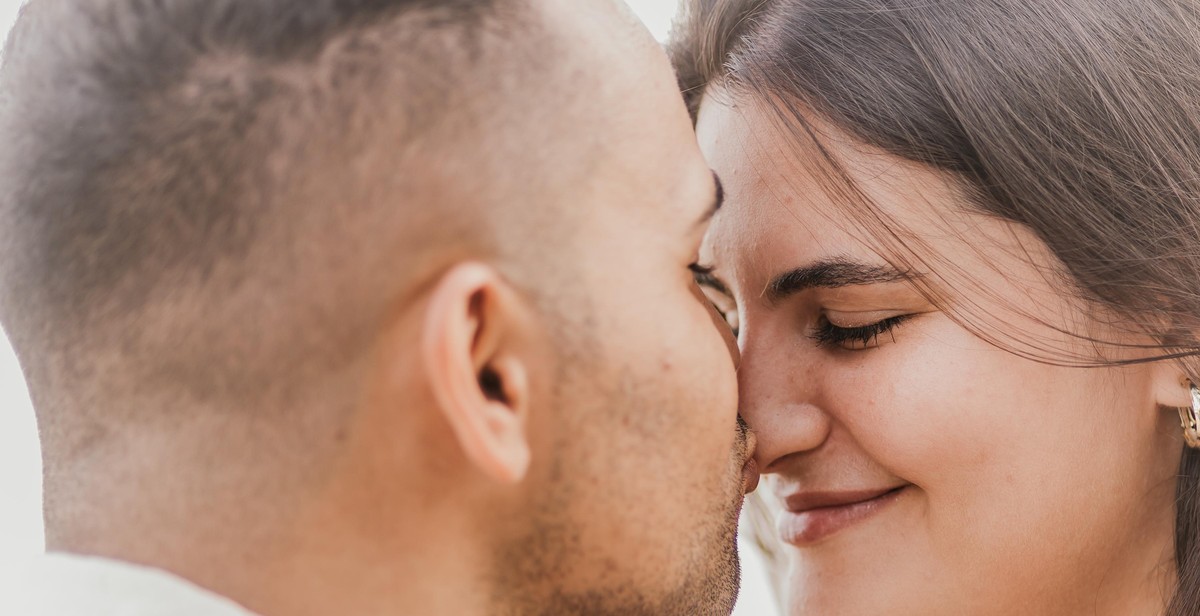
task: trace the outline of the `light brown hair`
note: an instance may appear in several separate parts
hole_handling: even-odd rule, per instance
[[[1200,37],[1200,3],[1181,0],[960,0],[946,4],[921,0],[689,0],[670,49],[693,116],[710,84],[767,102],[801,134],[819,140],[805,118],[814,114],[866,145],[943,172],[955,179],[975,210],[1031,228],[1059,260],[1082,299],[1117,314],[1128,328],[1151,334],[1155,342],[1144,361],[1179,360],[1196,379],[1200,309]],[[1200,601],[1200,456],[1190,448],[1183,453],[1177,488],[1175,556],[1179,584],[1167,614],[1178,616],[1195,613]],[[836,176],[847,177],[832,156],[827,156]],[[1032,358],[1067,364],[1062,357]],[[1103,365],[1083,358],[1077,365]]]

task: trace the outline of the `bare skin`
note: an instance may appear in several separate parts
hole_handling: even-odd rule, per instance
[[[512,104],[476,97],[465,113],[495,112],[508,121],[496,123],[479,114],[463,122],[481,132],[437,157],[410,156],[386,140],[398,127],[372,125],[378,143],[354,146],[354,175],[315,167],[297,194],[326,200],[315,211],[357,211],[359,197],[390,206],[377,217],[305,221],[313,235],[272,274],[297,277],[288,297],[302,303],[318,292],[310,313],[379,315],[346,329],[366,341],[334,372],[318,373],[292,389],[270,383],[259,408],[210,408],[179,392],[138,391],[139,383],[104,384],[106,404],[138,409],[142,419],[101,434],[69,459],[54,460],[48,535],[53,550],[105,556],[168,570],[264,614],[729,614],[737,591],[736,523],[744,489],[758,477],[746,464],[755,445],[737,421],[736,347],[689,271],[718,202],[716,182],[698,147],[665,53],[618,3],[533,0],[539,27],[567,50],[551,83]],[[249,335],[322,336],[316,328],[285,327],[284,314],[259,315],[253,293],[229,295],[199,322],[251,324]],[[425,182],[396,193],[394,177],[404,173]],[[293,271],[311,260],[328,270]],[[164,308],[165,324],[182,317]]]
[[[1108,359],[1137,359],[1138,349],[1093,346],[1064,331],[1135,344],[1146,341],[1108,326],[1059,283],[1061,269],[1043,244],[1027,230],[971,212],[945,176],[858,145],[844,134],[813,117],[824,143],[846,164],[856,183],[922,253],[916,267],[897,267],[870,227],[860,227],[851,205],[822,188],[822,159],[779,133],[776,117],[764,106],[714,87],[701,106],[698,129],[703,150],[726,182],[730,202],[714,222],[701,256],[724,290],[709,291],[740,327],[742,413],[758,435],[757,461],[782,509],[778,531],[789,559],[788,613],[846,615],[1160,614],[1174,583],[1173,540],[1175,475],[1183,445],[1174,408],[1189,403],[1179,367],[1169,362],[1120,367],[1082,368],[1047,365],[1012,352],[1024,339],[1077,358],[1102,351]],[[930,301],[918,280],[952,290],[948,304]]]

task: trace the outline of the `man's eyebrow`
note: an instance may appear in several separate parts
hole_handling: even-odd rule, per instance
[[[863,263],[843,258],[836,258],[816,262],[782,273],[771,280],[764,293],[768,300],[773,302],[782,300],[790,296],[812,288],[835,288],[847,286],[907,281],[920,278],[919,274],[901,271],[889,265],[877,265]]]
[[[723,185],[715,170],[712,175],[714,181],[715,191],[713,202],[710,207],[705,213],[698,223],[698,225],[702,225],[710,221],[720,209],[724,203],[725,195]]]

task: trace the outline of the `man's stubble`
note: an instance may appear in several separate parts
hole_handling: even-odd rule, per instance
[[[573,430],[567,430],[553,442],[544,487],[532,493],[523,529],[497,545],[492,588],[496,613],[516,616],[727,616],[732,612],[740,581],[740,568],[737,550],[737,530],[743,495],[742,467],[747,450],[747,427],[739,420],[737,440],[718,493],[712,493],[700,523],[693,528],[680,528],[687,523],[669,519],[650,521],[704,543],[703,549],[678,555],[689,560],[685,582],[655,595],[634,585],[635,580],[617,584],[581,583],[581,588],[606,590],[571,591],[572,577],[586,547],[575,505],[589,487],[586,473],[576,472],[589,466],[584,452],[596,448],[600,435],[582,424],[589,413],[634,413],[644,418],[656,411],[627,367],[622,370],[621,384],[599,394],[600,403],[586,410],[578,403],[582,391],[596,391],[597,374],[591,365],[597,358],[573,351],[596,348],[579,340],[564,346],[553,394],[555,413],[575,413],[577,417],[560,419],[563,423],[580,422]],[[681,438],[670,433],[670,425],[641,424],[635,429],[645,430],[660,439]],[[627,568],[617,562],[606,564],[616,582]],[[611,452],[607,455],[646,456],[642,451]],[[624,556],[632,562],[643,556],[632,552]],[[659,498],[663,495],[651,492],[645,499]]]

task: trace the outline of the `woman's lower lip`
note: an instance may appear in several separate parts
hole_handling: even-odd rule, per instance
[[[886,493],[869,500],[847,505],[820,508],[796,513],[783,511],[778,520],[778,531],[782,540],[787,543],[799,547],[811,546],[838,532],[872,516],[896,500],[907,486]]]

